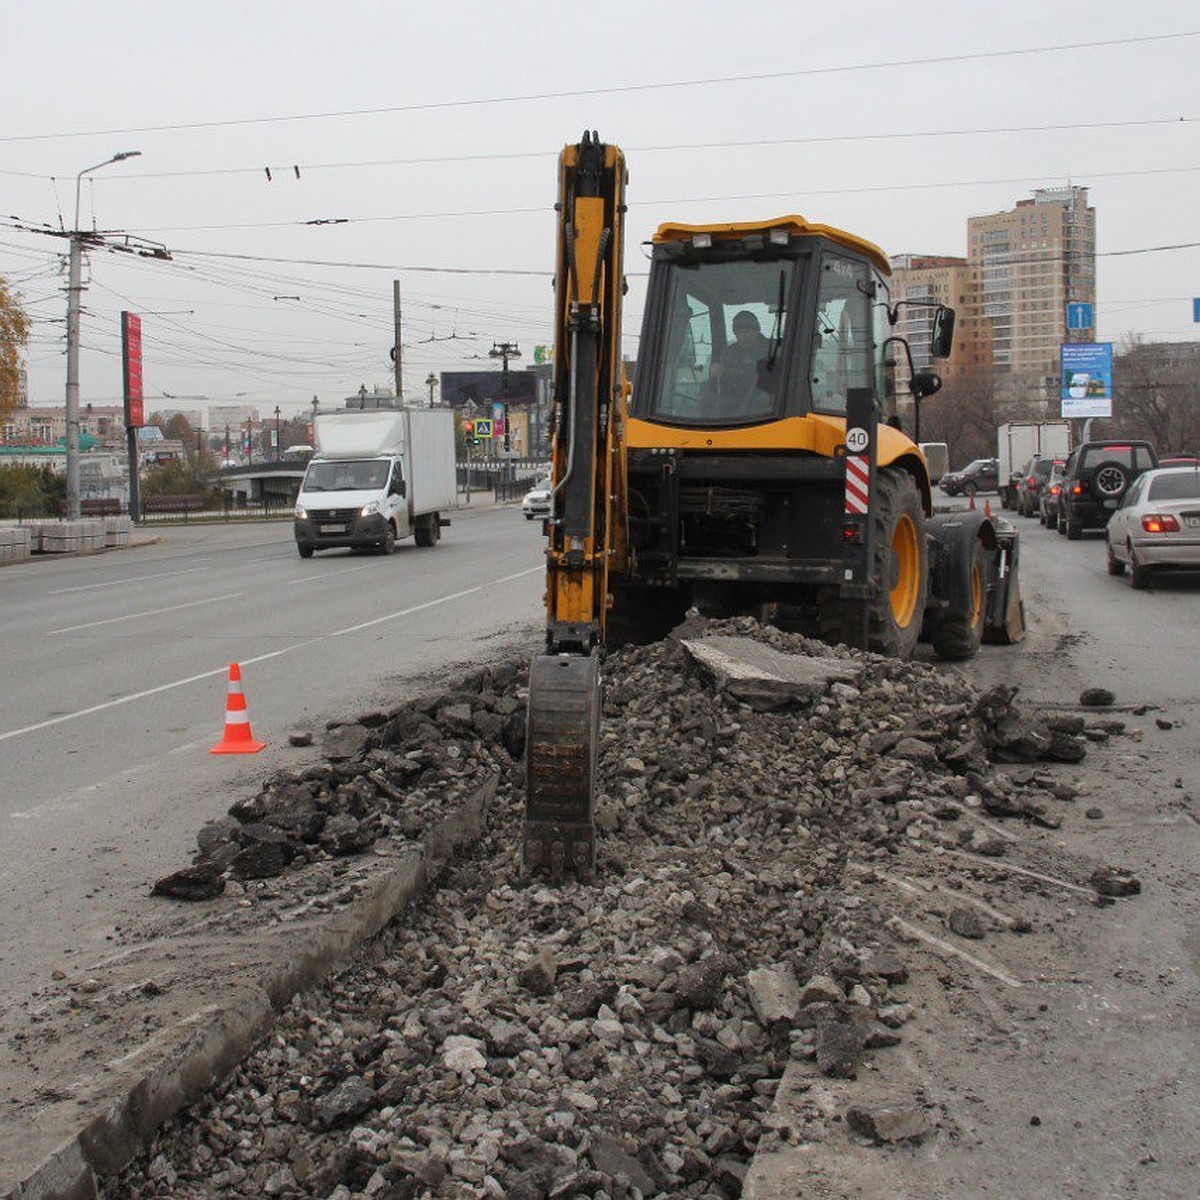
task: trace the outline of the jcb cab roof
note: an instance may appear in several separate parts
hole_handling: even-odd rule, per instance
[[[653,238],[654,245],[695,239],[696,234],[709,234],[715,239],[734,239],[756,234],[768,237],[772,230],[782,229],[792,236],[816,236],[823,237],[868,256],[884,275],[892,274],[889,260],[880,247],[863,238],[824,224],[811,223],[801,216],[793,214],[765,221],[696,225],[665,223],[659,226]]]

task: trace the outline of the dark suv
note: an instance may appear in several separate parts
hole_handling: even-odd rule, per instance
[[[1060,500],[1062,517],[1058,529],[1073,540],[1079,539],[1085,528],[1104,527],[1135,478],[1145,471],[1157,467],[1158,457],[1152,444],[1147,441],[1115,440],[1086,442],[1073,451],[1066,463]]]
[[[938,486],[948,495],[953,496],[961,494],[972,496],[977,492],[995,492],[998,487],[998,458],[975,460],[963,469],[942,476]]]

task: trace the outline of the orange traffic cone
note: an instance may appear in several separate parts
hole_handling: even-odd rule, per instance
[[[975,496],[974,492],[971,492],[969,498],[969,511],[974,511],[976,507],[975,500]]]
[[[242,688],[240,668],[237,663],[230,663],[229,668],[225,729],[223,740],[209,751],[214,754],[228,754],[255,753],[263,749],[267,744],[253,740]]]
[[[986,517],[990,518],[991,516],[990,500],[985,500],[984,513]]]

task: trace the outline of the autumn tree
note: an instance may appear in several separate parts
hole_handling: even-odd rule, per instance
[[[0,276],[0,416],[4,415],[17,405],[21,353],[28,341],[29,329],[28,319],[21,306],[16,292],[12,290],[4,278]]]

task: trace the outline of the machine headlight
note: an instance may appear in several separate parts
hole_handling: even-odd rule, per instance
[[[307,520],[307,512],[304,506],[297,502],[294,507],[294,518],[301,520]]]

